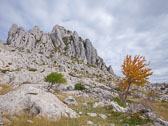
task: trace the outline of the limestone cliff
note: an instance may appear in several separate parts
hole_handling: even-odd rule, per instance
[[[16,47],[22,50],[26,50],[30,52],[35,51],[40,53],[44,53],[49,55],[51,54],[55,54],[55,52],[61,52],[61,53],[74,58],[78,58],[76,59],[83,62],[83,63],[97,67],[104,71],[108,71],[113,74],[114,74],[111,66],[107,67],[104,62],[103,59],[98,56],[97,51],[93,46],[90,40],[88,39],[84,40],[80,37],[76,31],[73,32],[65,29],[64,27],[60,26],[57,25],[53,27],[52,32],[47,34],[40,30],[40,28],[36,26],[31,31],[30,29],[27,33],[23,28],[24,27],[19,27],[15,24],[13,24],[10,29],[8,35],[7,44],[12,45],[10,46]]]

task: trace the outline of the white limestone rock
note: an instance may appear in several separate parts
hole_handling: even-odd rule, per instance
[[[107,117],[107,116],[103,114],[99,114],[99,117],[103,118],[101,119],[106,119]]]
[[[157,118],[156,121],[157,122],[162,125],[164,126],[168,126],[168,122],[163,120],[159,118]]]
[[[27,120],[27,122],[33,124],[33,121],[31,120]]]
[[[79,112],[80,115],[84,114],[82,113],[84,112]]]
[[[12,25],[8,34],[7,44],[8,44],[13,47],[20,48],[18,49],[30,52],[34,51],[42,53],[49,54],[47,55],[53,54],[59,51],[63,54],[77,58],[79,61],[83,61],[84,65],[85,64],[93,65],[100,69],[104,71],[108,71],[109,73],[114,74],[111,66],[107,68],[107,67],[102,58],[99,57],[96,50],[89,39],[84,40],[80,37],[78,35],[76,31],[72,32],[68,30],[61,26],[55,25],[52,30],[52,32],[47,34],[40,30],[40,28],[36,26],[31,31],[30,29],[27,33],[22,27],[18,27],[16,24]]]
[[[114,74],[113,70],[111,65],[107,68],[107,72],[108,71],[113,74]]]
[[[88,126],[89,125],[93,125],[94,123],[91,121],[87,121]]]
[[[168,102],[168,95],[166,94],[162,95],[161,94],[160,99],[161,101],[165,101]]]
[[[96,102],[93,104],[93,108],[100,107],[104,107],[105,105],[105,103],[103,102]]]
[[[68,96],[65,100],[64,98],[64,103],[68,105],[77,105],[78,104],[74,97],[72,96]]]
[[[87,103],[82,103],[83,106],[87,106]]]
[[[10,114],[19,114],[25,112],[35,116],[46,116],[47,118],[57,120],[61,118],[62,117],[67,117],[74,118],[78,117],[78,114],[76,112],[69,108],[63,103],[54,95],[50,93],[46,92],[39,88],[36,88],[35,86],[28,84],[29,85],[24,85],[19,88],[18,90],[10,92],[4,95],[0,96],[0,107],[3,111],[7,111]]]
[[[96,59],[98,58],[96,49],[94,48],[93,47],[93,46],[90,40],[88,39],[86,39],[84,45],[85,43],[84,47],[85,45],[86,52],[86,56],[88,64],[92,65],[96,65]]]
[[[127,112],[128,108],[126,106],[126,108],[119,106],[117,102],[111,101],[110,104],[113,105],[114,109],[113,107],[113,111],[122,112]]]

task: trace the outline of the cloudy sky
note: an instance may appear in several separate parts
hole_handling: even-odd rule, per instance
[[[117,75],[121,75],[121,65],[123,62],[123,60],[127,54],[133,55],[138,54],[146,56],[147,60],[152,62],[150,66],[154,71],[154,75],[149,79],[153,82],[161,82],[168,81],[168,0],[0,0],[0,40],[6,40],[9,28],[14,23],[24,27],[26,31],[27,30],[31,29],[35,26],[39,26],[42,30],[46,32],[50,32],[53,26],[57,24],[62,26],[73,31],[77,31],[79,35],[83,37],[84,39],[89,38],[92,42],[94,46],[97,50],[99,55],[104,59],[107,65],[112,65],[114,71]]]

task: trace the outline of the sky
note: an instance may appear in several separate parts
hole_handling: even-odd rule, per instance
[[[146,57],[147,61],[150,61],[151,63],[149,67],[153,69],[154,74],[150,78],[150,82],[168,82],[168,0],[0,0],[0,40],[6,41],[9,29],[12,24],[17,24],[18,26],[22,26],[26,30],[33,29],[34,26],[39,26],[43,31],[47,33],[51,31],[54,25],[60,25],[68,29],[73,31],[77,31],[80,36],[84,39],[89,38],[94,46],[97,50],[100,57],[102,57],[107,65],[112,65],[113,70],[117,75],[122,76],[121,70],[121,66],[127,54],[133,56],[138,54]]]

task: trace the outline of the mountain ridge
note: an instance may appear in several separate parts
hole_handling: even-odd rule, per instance
[[[73,32],[65,29],[64,27],[57,25],[55,25],[50,33],[46,33],[42,32],[38,26],[35,26],[33,29],[26,32],[23,27],[19,27],[15,24],[13,24],[10,29],[8,33],[7,44],[14,47],[21,48],[19,49],[30,51],[30,52],[34,50],[40,53],[47,53],[48,55],[53,54],[54,54],[56,50],[66,55],[71,57],[76,58],[86,64],[95,66],[99,68],[104,71],[106,71],[106,70],[111,73],[114,74],[113,70],[111,66],[107,67],[102,58],[98,56],[97,51],[93,46],[91,41],[88,39],[83,40],[78,34],[76,31]]]

